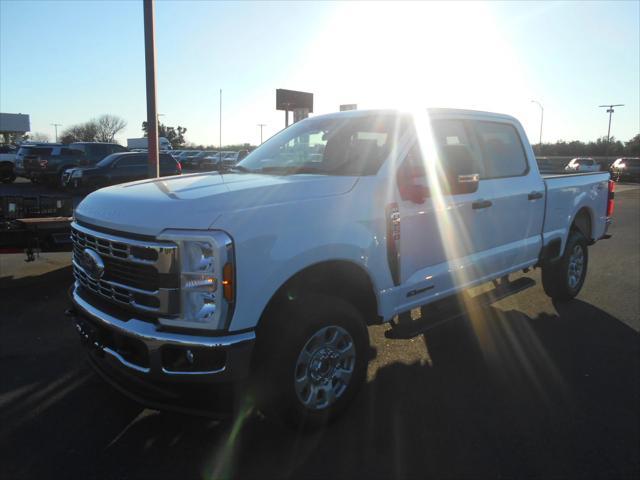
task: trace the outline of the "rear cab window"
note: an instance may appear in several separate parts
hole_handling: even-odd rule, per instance
[[[477,120],[473,120],[469,122],[476,134],[482,153],[485,172],[481,178],[489,179],[522,176],[528,174],[529,168],[523,144],[517,131],[513,125],[506,123]]]

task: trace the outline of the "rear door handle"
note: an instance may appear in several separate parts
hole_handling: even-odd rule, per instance
[[[480,200],[472,203],[472,208],[475,209],[482,209],[487,208],[492,206],[492,201],[488,200]]]
[[[534,191],[528,194],[528,200],[535,200],[543,198],[543,193],[538,191]]]

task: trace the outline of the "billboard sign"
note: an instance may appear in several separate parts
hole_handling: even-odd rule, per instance
[[[309,112],[313,112],[313,95],[312,93],[297,91],[282,89],[276,89],[276,109],[289,111],[299,109],[308,109]]]
[[[25,114],[0,113],[0,132],[9,133],[24,133],[30,131],[30,122],[29,115]]]

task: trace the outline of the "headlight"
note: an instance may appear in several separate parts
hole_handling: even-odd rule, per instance
[[[82,170],[76,169],[78,170],[72,170],[71,178],[77,178],[82,177]]]
[[[170,240],[178,244],[180,260],[181,312],[179,319],[160,319],[161,324],[203,329],[219,330],[227,327],[232,312],[235,293],[234,260],[232,239],[221,231],[203,232],[183,232],[169,231],[159,236],[160,240]]]

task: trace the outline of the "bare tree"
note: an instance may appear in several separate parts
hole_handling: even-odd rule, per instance
[[[45,133],[39,132],[35,132],[29,135],[29,139],[36,142],[49,142],[50,140],[50,136]]]
[[[61,133],[60,137],[61,143],[71,143],[81,141],[86,141],[90,142],[97,141],[98,129],[98,123],[94,120],[89,120],[91,121],[71,126],[66,129]]]
[[[125,120],[115,115],[105,114],[94,121],[97,128],[97,133],[94,140],[101,142],[113,142],[116,134],[117,134],[125,128],[127,124]]]

